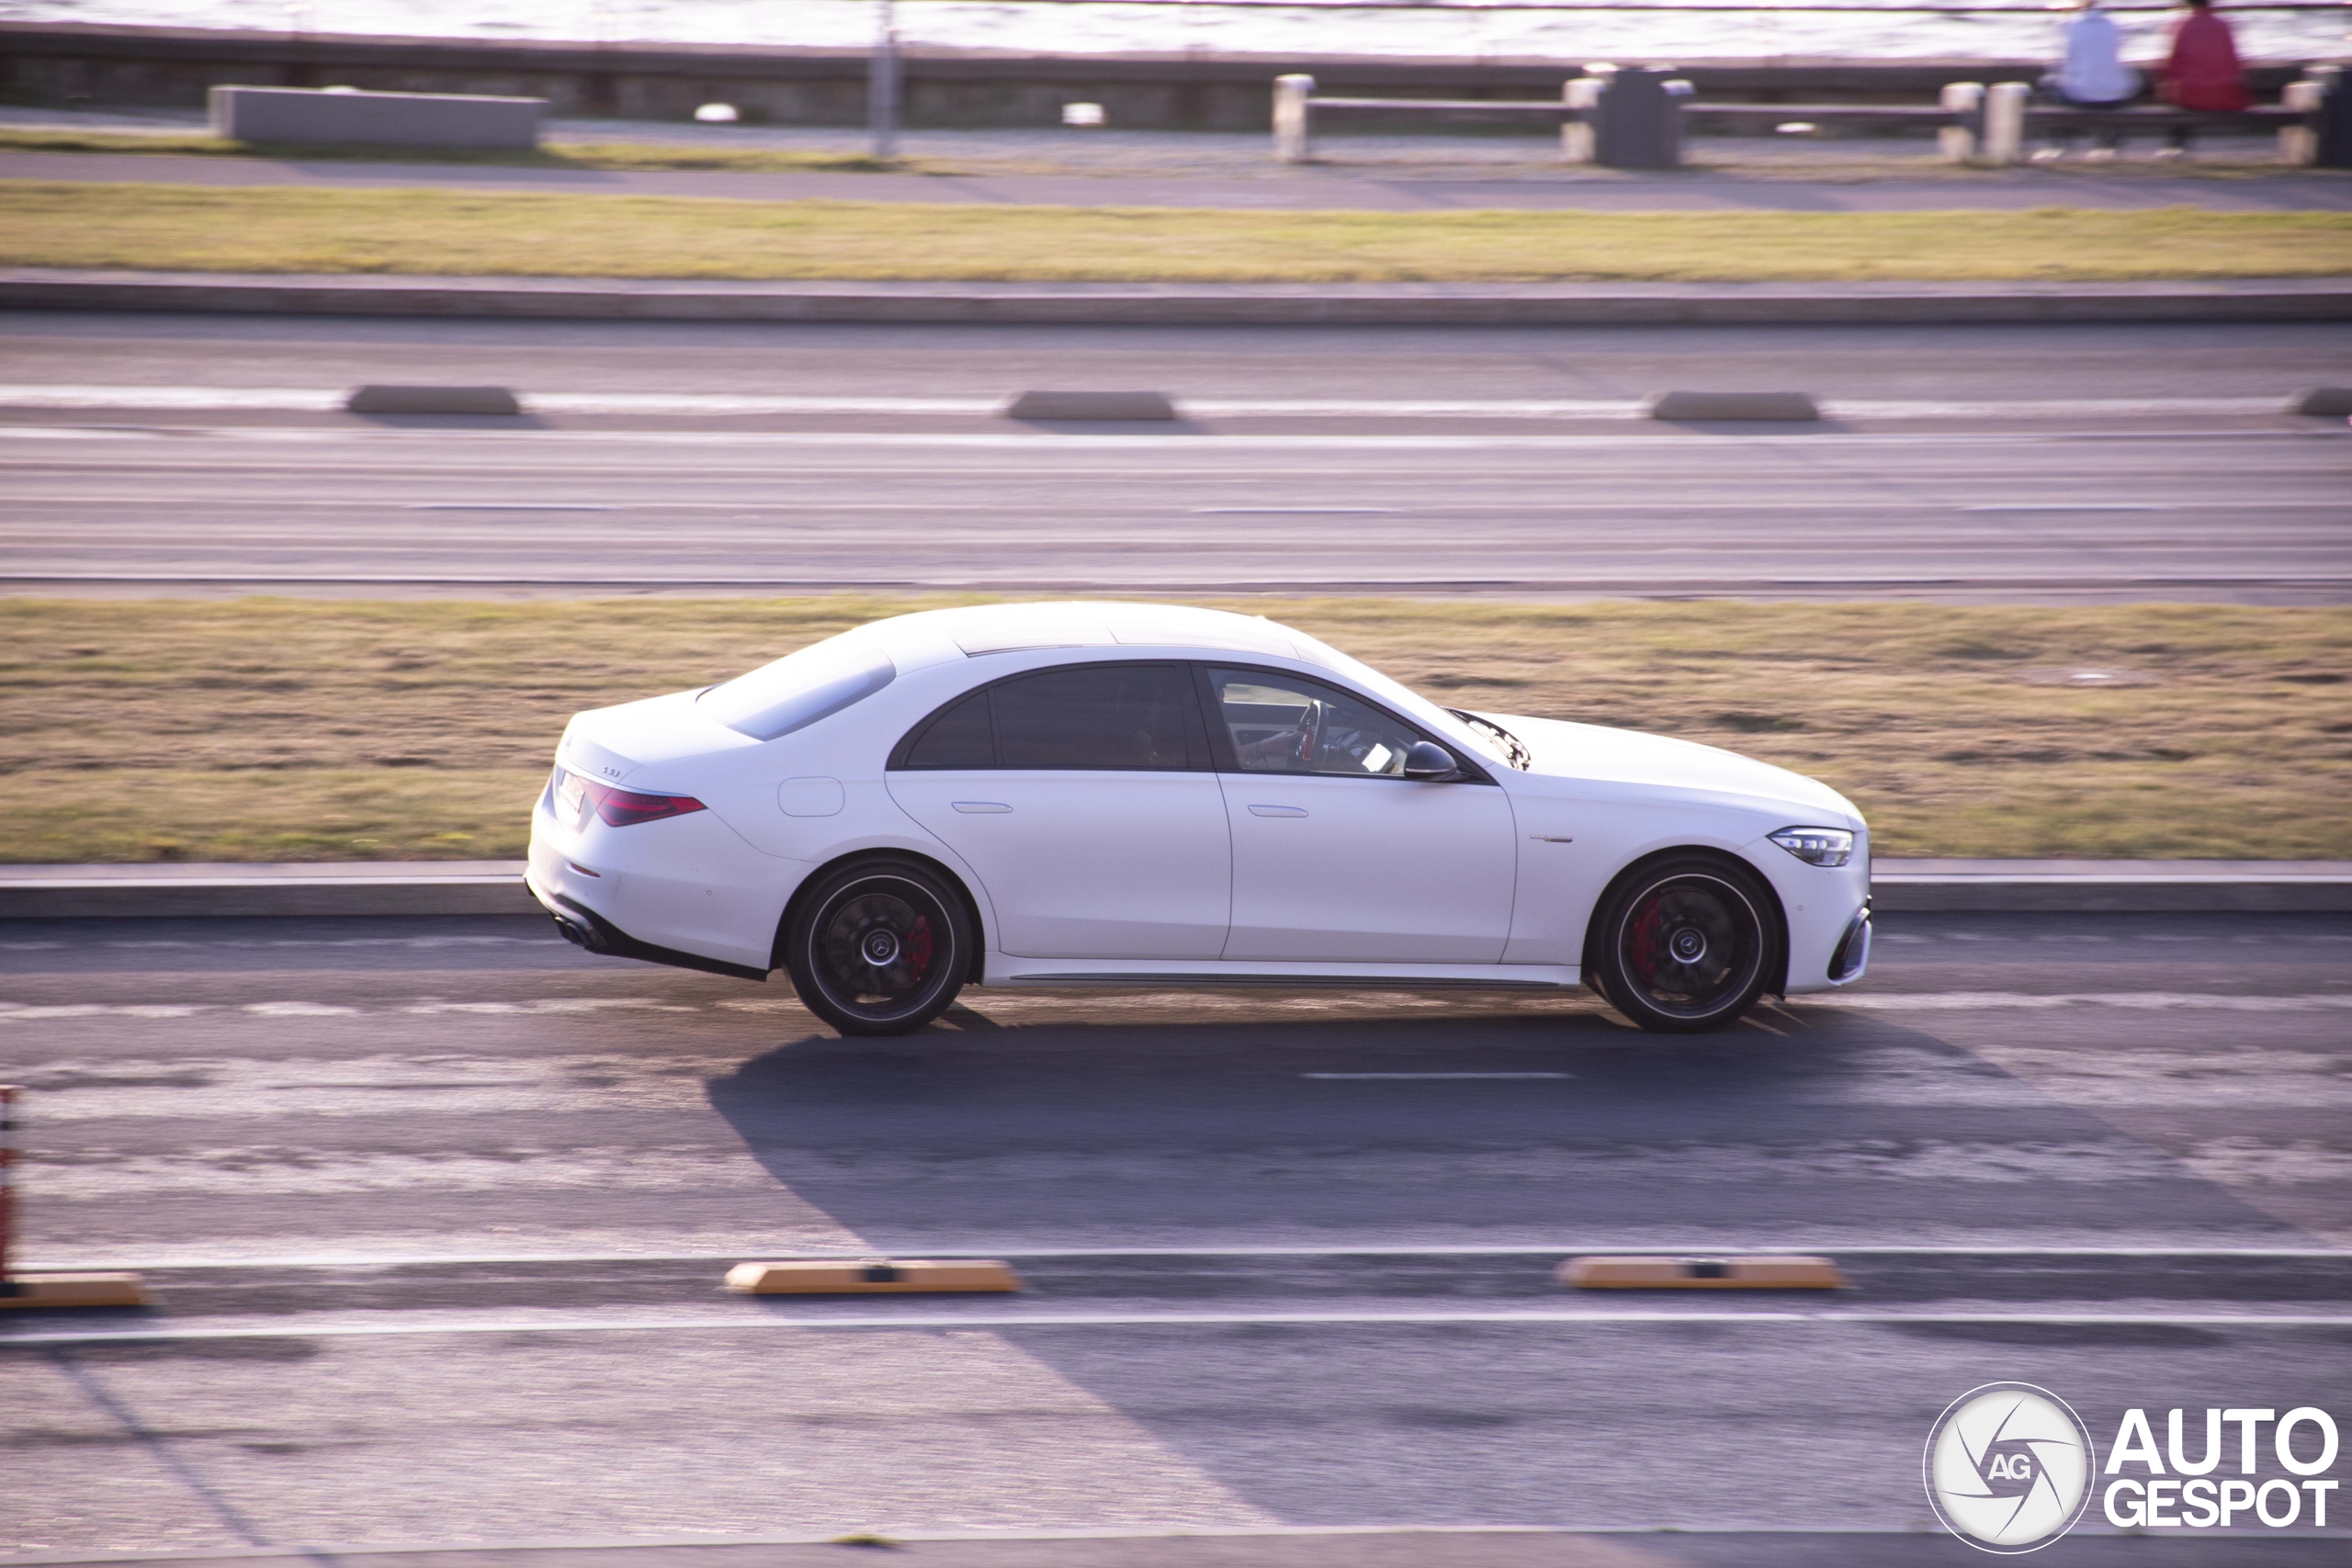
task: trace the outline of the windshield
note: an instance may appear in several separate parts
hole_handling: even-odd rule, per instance
[[[740,732],[763,741],[775,739],[840,712],[888,685],[898,673],[892,661],[877,646],[835,637],[704,692],[698,701],[713,717]]]

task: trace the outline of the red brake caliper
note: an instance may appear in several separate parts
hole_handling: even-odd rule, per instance
[[[902,955],[919,981],[925,975],[934,953],[933,937],[927,918],[919,915],[902,944]]]
[[[1653,896],[1635,911],[1627,956],[1639,979],[1645,985],[1656,979],[1657,935],[1662,923],[1659,918],[1659,899]]]

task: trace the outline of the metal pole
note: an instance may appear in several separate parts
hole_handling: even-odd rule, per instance
[[[18,1293],[9,1264],[9,1252],[15,1230],[15,1105],[20,1090],[17,1086],[0,1085],[0,1297]]]
[[[877,31],[869,70],[869,117],[874,156],[880,160],[896,157],[899,124],[900,73],[895,33],[894,0],[877,0]]]

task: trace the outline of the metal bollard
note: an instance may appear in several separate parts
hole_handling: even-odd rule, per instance
[[[2311,68],[2304,78],[2319,88],[2312,162],[2320,167],[2352,168],[2352,72],[2340,65],[2333,64]]]
[[[18,1293],[9,1264],[9,1254],[15,1228],[15,1105],[21,1089],[15,1086],[0,1085],[0,1297]]]
[[[1563,105],[1570,113],[1564,116],[1561,131],[1561,149],[1564,162],[1577,164],[1593,162],[1594,145],[1591,121],[1603,83],[1600,77],[1584,76],[1566,80],[1562,90]]]
[[[2278,132],[2278,154],[2281,164],[2308,167],[2317,162],[2319,137],[2317,119],[2325,96],[2324,85],[2308,77],[2287,85],[2282,92],[2281,107],[2301,113],[2305,118],[2300,124],[2282,126]]]
[[[1939,101],[1943,110],[1953,117],[1956,123],[1940,128],[1937,135],[1940,156],[1946,163],[1967,164],[1975,157],[1983,131],[1985,89],[1980,83],[1951,83],[1942,87]]]
[[[1680,96],[1668,78],[1668,68],[1618,68],[1603,79],[1592,117],[1593,161],[1605,167],[1634,169],[1679,167],[1681,134]]]
[[[2016,164],[2024,158],[2025,112],[2031,89],[2028,84],[2010,82],[1995,84],[1987,90],[1982,137],[1982,154],[1984,162],[1997,166]]]
[[[1312,152],[1311,99],[1317,82],[1309,74],[1286,74],[1275,78],[1272,107],[1273,155],[1276,161],[1294,164],[1310,161]]]

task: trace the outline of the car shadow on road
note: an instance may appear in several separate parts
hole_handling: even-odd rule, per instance
[[[799,1037],[708,1083],[709,1100],[777,1182],[888,1254],[1297,1250],[1512,1247],[1667,1251],[2045,1240],[2066,1246],[2166,1229],[2293,1246],[2296,1235],[2160,1151],[1955,1044],[1879,1016],[1773,1008],[1725,1034],[1676,1039],[1643,1035],[1589,1006],[1473,999],[1432,1004],[1266,999],[1216,1012],[1143,1000],[1023,1007],[980,998],[929,1031],[892,1041]],[[1463,1323],[1327,1325],[1306,1321],[999,1328],[1019,1348],[1139,1425],[1245,1502],[1291,1523],[1566,1517],[1585,1505],[1566,1483],[1604,1435],[1662,1401],[1685,1424],[1724,1375],[1770,1381],[1801,1404],[1805,1379],[1843,1380],[1817,1336],[1765,1348],[1720,1324],[1573,1326]],[[1572,1304],[1547,1279],[1554,1258],[1528,1254],[1522,1307]],[[1329,1261],[1267,1265],[1295,1286]],[[1932,1355],[1975,1365],[1965,1338]],[[1137,1313],[1189,1303],[1139,1296]],[[1118,1313],[1097,1293],[1077,1310]]]

